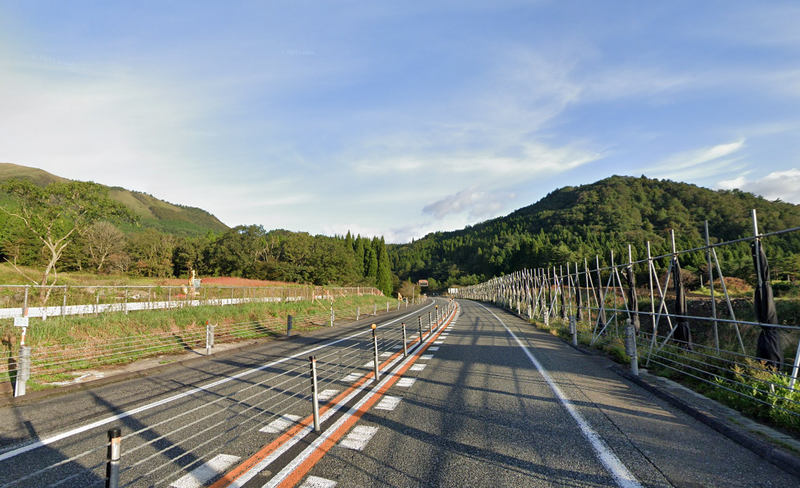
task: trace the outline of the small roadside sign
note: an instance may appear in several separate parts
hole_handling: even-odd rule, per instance
[[[419,286],[422,287],[427,287],[428,285],[428,280],[426,279],[420,279],[418,283]]]
[[[29,325],[29,318],[27,317],[18,317],[14,318],[14,326],[17,327],[28,327]]]

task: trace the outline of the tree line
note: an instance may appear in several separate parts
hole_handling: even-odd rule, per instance
[[[384,238],[346,235],[334,237],[282,230],[267,231],[260,225],[237,226],[216,235],[212,230],[202,237],[180,237],[150,228],[130,233],[120,231],[120,224],[136,222],[136,218],[126,207],[108,198],[108,187],[88,182],[58,182],[42,187],[24,180],[8,180],[1,185],[5,196],[0,202],[0,258],[24,273],[23,267],[42,269],[42,276],[27,276],[31,281],[43,285],[54,285],[58,271],[89,271],[97,273],[121,273],[131,276],[160,278],[189,276],[193,271],[199,275],[226,276],[302,283],[375,286],[388,296],[401,284],[393,274]]]
[[[578,262],[588,258],[590,268],[595,269],[595,256],[599,256],[601,266],[609,265],[612,250],[617,264],[628,260],[628,244],[632,244],[634,261],[646,258],[646,245],[650,242],[653,256],[670,254],[672,250],[670,231],[674,229],[678,251],[705,246],[705,220],[708,222],[711,243],[725,242],[753,236],[751,209],[757,209],[760,233],[800,227],[800,206],[780,201],[770,201],[738,190],[714,191],[689,184],[657,179],[615,176],[591,184],[555,190],[538,202],[507,215],[453,232],[436,232],[409,244],[391,245],[389,249],[394,271],[402,279],[433,278],[440,288],[453,284],[471,285],[524,268],[540,268]],[[795,232],[763,240],[775,277],[793,278],[800,274],[800,233]],[[753,262],[747,242],[716,248],[725,275],[749,280],[753,278]],[[706,274],[707,262],[705,252],[693,252],[680,257],[688,276]],[[664,259],[655,266],[665,268],[669,263]]]

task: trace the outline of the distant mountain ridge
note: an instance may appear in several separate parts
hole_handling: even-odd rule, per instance
[[[172,204],[145,193],[128,190],[121,187],[108,187],[110,197],[114,200],[121,203],[131,210],[139,219],[139,227],[127,225],[122,227],[125,231],[135,232],[149,228],[153,228],[161,232],[186,237],[196,237],[206,235],[210,230],[217,234],[227,231],[229,227],[207,211],[198,208]],[[69,180],[40,169],[9,163],[0,163],[0,182],[14,178],[26,179],[39,186],[45,186],[54,182],[65,182]]]
[[[533,268],[578,261],[598,255],[604,263],[612,250],[627,261],[627,244],[633,245],[634,258],[641,258],[647,242],[651,243],[654,255],[670,253],[669,229],[675,229],[678,249],[686,249],[704,245],[704,221],[708,221],[712,242],[728,241],[752,235],[751,209],[756,209],[760,232],[767,232],[800,227],[800,206],[780,201],[772,201],[737,190],[716,191],[685,183],[641,177],[613,176],[594,183],[575,187],[570,186],[555,190],[534,204],[519,209],[506,216],[493,219],[455,231],[432,233],[410,244],[388,246],[394,272],[402,279],[433,278],[441,283],[469,284],[525,267]],[[790,235],[770,240],[771,251],[782,271],[792,271],[781,260],[788,256],[800,254],[800,235]],[[748,272],[752,266],[747,247],[743,245],[730,249],[719,249],[731,272]],[[703,266],[703,255],[687,256],[688,268]]]

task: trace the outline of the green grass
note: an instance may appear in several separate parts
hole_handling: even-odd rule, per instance
[[[205,347],[206,321],[217,326],[216,343],[280,337],[286,334],[286,315],[294,315],[293,332],[313,330],[329,324],[330,302],[314,301],[292,302],[190,307],[180,309],[133,312],[126,314],[120,312],[89,316],[56,317],[45,320],[32,317],[26,344],[32,347],[33,368],[32,389],[43,388],[52,380],[53,375],[94,368],[125,364],[149,357],[181,353],[192,348]],[[371,312],[375,303],[382,312],[387,301],[396,306],[395,300],[380,296],[357,296],[339,297],[333,302],[337,322],[355,319],[356,307]],[[16,356],[20,330],[4,323],[0,328],[0,337],[4,337],[2,348]],[[0,381],[11,381],[14,372],[0,364]]]

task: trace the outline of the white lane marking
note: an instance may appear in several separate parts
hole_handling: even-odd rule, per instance
[[[374,397],[377,392],[393,378],[399,375],[396,370],[386,375],[369,393],[365,395],[320,435],[299,455],[291,461],[261,488],[271,488],[277,486],[292,472],[296,469],[334,433],[365,404]],[[271,462],[299,441],[298,435],[295,437],[247,472],[227,488],[239,488],[268,466]],[[390,371],[397,363],[406,364],[414,360],[412,355],[401,361],[401,357],[395,358],[385,370]],[[325,417],[351,400],[350,399],[357,393],[354,392],[334,408],[326,412]],[[304,431],[303,437],[312,431],[310,427]],[[400,378],[397,384],[401,383],[408,378]],[[365,384],[356,391],[365,389]],[[371,379],[367,384],[375,383]],[[411,379],[409,386],[415,381]]]
[[[394,347],[393,345],[391,349],[396,350],[398,350],[402,348],[403,347],[399,345],[395,345]]]
[[[353,450],[362,451],[378,430],[378,427],[361,425],[357,425],[339,444],[341,447]]]
[[[266,426],[259,430],[260,432],[265,433],[274,434],[282,432],[286,430],[300,420],[300,416],[296,415],[288,414],[284,414],[271,422]]]
[[[336,481],[314,476],[309,476],[305,481],[299,488],[333,488],[337,485]]]
[[[259,462],[228,486],[228,488],[240,488],[269,466],[273,462],[313,431],[313,426],[309,425],[299,432],[264,459]],[[352,407],[310,445],[303,453],[309,453],[318,448],[320,444],[334,432],[350,417],[357,411],[384,385],[397,373],[390,373],[374,387],[371,394],[367,394]],[[321,415],[320,422],[324,423],[332,416],[363,391],[375,383],[374,379],[369,379],[343,399]],[[300,465],[307,457],[302,454],[294,459],[267,483],[264,488],[277,486],[290,473]],[[405,364],[413,360],[413,356],[404,359],[399,356],[384,367],[383,371],[390,371],[399,363]],[[412,378],[402,378],[397,382],[398,386],[406,380],[405,384],[409,388],[416,380]]]
[[[434,355],[432,354],[422,354],[419,359],[422,360],[429,360],[433,359]]]
[[[432,344],[440,345],[444,343],[444,341],[440,340],[438,341],[436,341]]]
[[[361,376],[360,374],[356,373],[351,373],[351,374],[343,378],[342,381],[347,382],[353,382],[360,378]]]
[[[323,402],[325,402],[329,400],[335,396],[340,390],[336,389],[328,389],[324,390],[318,394],[318,401]]]
[[[600,461],[613,477],[618,486],[625,488],[641,488],[641,484],[604,442],[577,410],[570,399],[564,394],[552,379],[549,374],[530,351],[499,317],[486,307],[477,303],[499,321],[532,362],[564,407],[578,424],[582,432],[594,449]]]
[[[394,354],[391,352],[385,352],[380,354],[380,357],[384,358],[392,356]]]
[[[220,454],[193,470],[188,474],[182,477],[171,484],[169,488],[199,488],[205,486],[208,482],[226,472],[229,468],[237,463],[241,458],[236,456]]]
[[[398,406],[401,400],[401,397],[391,396],[385,396],[381,401],[376,404],[374,408],[379,410],[392,411]]]
[[[96,421],[91,423],[47,438],[41,439],[25,446],[0,454],[0,462],[53,443],[96,428],[172,402],[249,375],[275,366],[296,358],[307,356],[311,353],[371,332],[371,330],[365,330],[312,348],[258,367],[243,371],[232,375],[152,403]],[[410,317],[417,312],[414,312],[382,324],[377,328],[382,328]],[[433,306],[433,302],[422,309]]]
[[[427,349],[427,350],[433,352],[435,352],[439,350],[441,348],[438,346],[432,346]]]
[[[400,387],[407,388],[412,386],[416,380],[415,378],[400,378],[396,384],[396,386]]]
[[[426,365],[427,364],[414,364],[408,369],[411,371],[422,371],[425,369]]]
[[[367,368],[373,368],[374,366],[374,360],[373,360],[364,364],[362,367]]]

